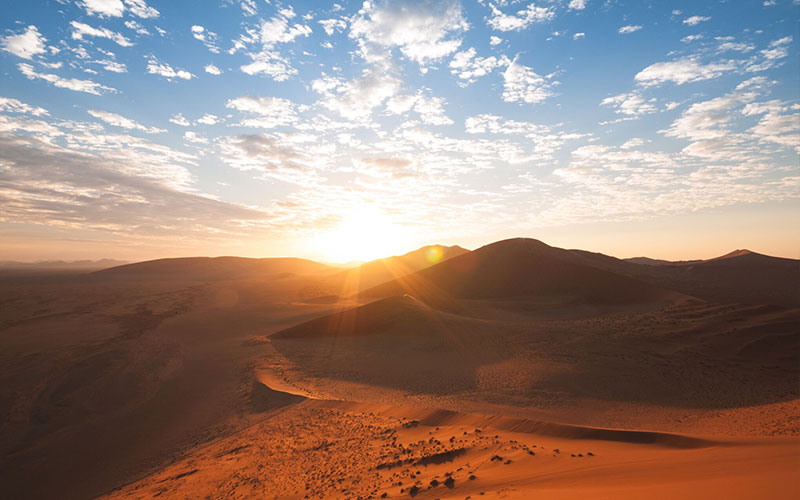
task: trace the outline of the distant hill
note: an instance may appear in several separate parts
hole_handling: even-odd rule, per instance
[[[83,272],[94,271],[127,264],[127,262],[118,260],[108,259],[102,259],[94,261],[90,260],[66,261],[57,260],[33,262],[0,261],[0,273],[21,273],[60,272]]]
[[[646,257],[636,257],[630,258],[622,259],[623,261],[636,264],[655,265],[689,265],[697,263],[702,262],[702,260],[677,261],[671,261],[658,259],[654,259]]]
[[[429,245],[399,256],[395,256],[374,260],[346,270],[333,276],[332,279],[339,280],[343,283],[342,287],[354,293],[403,276],[410,274],[455,257],[468,253],[470,251],[458,246]]]
[[[530,296],[556,296],[571,300],[605,303],[634,303],[660,299],[670,295],[669,291],[640,280],[580,263],[568,251],[552,247],[533,239],[518,238],[497,242],[415,273],[366,290],[361,295],[369,297],[386,297],[405,293],[424,300],[434,300],[442,296],[475,299],[500,298]]]
[[[93,277],[107,279],[180,279],[200,281],[276,277],[298,274],[309,274],[329,271],[334,272],[335,268],[313,261],[296,258],[265,258],[259,259],[235,257],[190,257],[186,258],[173,258],[148,261],[109,268],[93,273]]]
[[[623,260],[601,254],[578,250],[570,250],[576,261],[621,274],[645,280],[653,284],[706,300],[717,302],[735,302],[747,304],[770,304],[788,306],[800,306],[800,260],[768,256],[747,250],[737,250],[713,259],[673,262],[639,258]]]

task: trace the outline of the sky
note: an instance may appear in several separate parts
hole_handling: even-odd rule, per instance
[[[139,0],[8,0],[0,24],[0,260],[115,258],[130,260],[195,255],[296,256],[331,262],[372,259],[439,242],[473,248],[508,237],[533,237],[559,247],[590,249],[621,257],[646,256],[669,259],[708,258],[739,248],[800,259],[800,60],[798,56],[800,4],[797,0],[744,1],[478,0],[340,2],[240,0],[171,1]]]

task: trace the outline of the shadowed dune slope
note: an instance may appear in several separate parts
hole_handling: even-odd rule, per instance
[[[619,303],[639,303],[665,299],[678,296],[672,292],[630,277],[574,262],[567,251],[551,247],[537,240],[518,238],[494,243],[405,277],[363,291],[362,296],[371,297],[386,297],[406,293],[427,301],[445,296],[472,299],[485,299],[530,296],[553,296],[572,301],[610,304]]]
[[[302,338],[328,336],[350,337],[382,333],[401,322],[406,322],[412,317],[417,317],[419,306],[411,298],[399,296],[382,299],[360,307],[348,309],[308,321],[281,331],[270,337],[279,339]]]
[[[183,279],[197,281],[277,277],[299,274],[307,274],[334,271],[332,267],[313,261],[296,258],[270,258],[256,259],[236,257],[190,257],[188,258],[177,258],[161,259],[119,266],[92,273],[92,277],[98,279]]]

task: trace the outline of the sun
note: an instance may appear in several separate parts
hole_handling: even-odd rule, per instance
[[[341,263],[355,261],[367,261],[404,253],[412,250],[413,240],[410,231],[406,228],[393,222],[391,217],[382,211],[374,209],[361,209],[345,214],[336,226],[314,238],[314,252],[323,256],[327,261]]]

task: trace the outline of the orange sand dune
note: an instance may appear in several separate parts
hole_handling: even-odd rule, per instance
[[[652,433],[632,434],[628,440],[624,431],[574,428],[510,419],[378,405],[310,401],[275,412],[269,419],[232,436],[209,444],[161,471],[106,496],[110,499],[173,498],[368,498],[584,498],[706,498],[719,495],[735,499],[769,498],[790,499],[800,494],[800,479],[796,476],[799,440],[793,438],[722,441]]]

